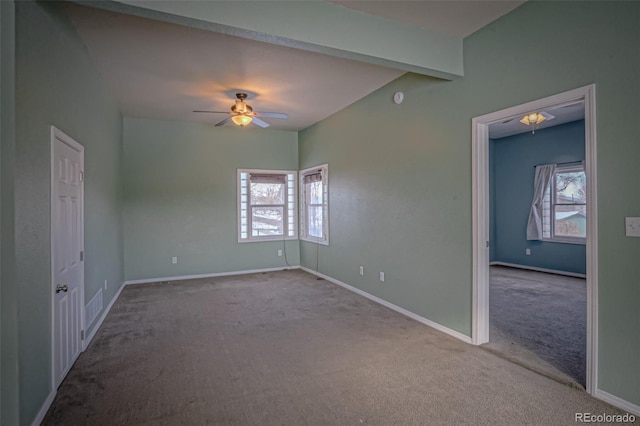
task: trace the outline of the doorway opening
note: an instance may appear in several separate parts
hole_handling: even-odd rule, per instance
[[[472,119],[473,135],[472,141],[473,175],[473,312],[472,337],[473,343],[478,345],[490,342],[490,273],[491,245],[490,208],[491,203],[490,154],[490,131],[492,125],[512,121],[532,112],[551,110],[580,104],[584,106],[584,163],[580,163],[585,175],[585,205],[579,207],[587,216],[574,216],[571,220],[579,218],[584,219],[584,247],[586,280],[584,284],[586,319],[586,369],[583,382],[588,393],[594,393],[596,388],[597,368],[597,257],[596,144],[595,117],[595,86],[591,85],[581,88],[478,117]],[[494,282],[498,276],[504,281],[506,275],[509,280],[526,271],[505,269],[506,265],[495,267]],[[575,231],[577,224],[569,224],[565,228],[557,227],[560,235],[564,229]],[[556,218],[565,219],[565,215],[559,209]],[[567,284],[579,287],[580,278],[574,278],[579,281]],[[525,240],[525,230],[522,230],[521,239]],[[541,271],[529,274],[539,274],[545,272],[545,267]],[[530,254],[531,247],[527,247],[526,254]],[[546,268],[548,272],[554,272],[554,268]],[[497,292],[494,296],[497,302],[499,296]],[[522,280],[531,279],[531,275]]]

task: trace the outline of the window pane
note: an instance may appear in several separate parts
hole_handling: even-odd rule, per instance
[[[551,238],[551,194],[550,196],[551,190],[551,184],[546,188],[543,200],[543,210],[542,208],[543,216],[542,220],[543,230],[543,238]]]
[[[554,224],[555,224],[554,232],[556,236],[586,238],[586,205],[557,205],[555,208]]]
[[[323,194],[323,188],[322,181],[317,181],[306,184],[307,204],[322,204]]]
[[[307,213],[307,222],[308,234],[313,237],[322,238],[322,216],[323,210],[322,206],[308,206]]]
[[[251,207],[252,217],[252,236],[256,237],[259,236],[274,236],[283,235],[283,207]]]
[[[573,203],[584,204],[586,203],[586,182],[585,173],[581,171],[574,172],[558,173],[556,175],[556,203],[561,204],[569,204]]]
[[[251,205],[285,204],[285,184],[271,183],[251,183]]]
[[[297,221],[296,218],[296,208],[295,199],[296,201],[295,189],[296,175],[290,172],[287,176],[287,183],[288,187],[287,192],[287,202],[288,220],[287,224],[288,234],[289,237],[294,237],[296,234]]]

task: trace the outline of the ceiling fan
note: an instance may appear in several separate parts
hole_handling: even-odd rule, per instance
[[[252,122],[260,127],[264,128],[269,127],[270,124],[258,117],[275,118],[288,118],[287,113],[269,112],[262,112],[254,111],[252,107],[245,102],[247,95],[246,93],[236,93],[237,99],[232,107],[230,112],[197,110],[192,112],[200,113],[229,114],[230,116],[219,122],[214,126],[222,126],[231,120],[237,125],[241,127],[247,126]]]

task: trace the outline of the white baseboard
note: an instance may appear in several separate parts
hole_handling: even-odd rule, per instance
[[[238,275],[258,273],[279,271],[293,269],[299,269],[301,266],[286,266],[280,267],[259,269],[238,271],[234,271],[218,273],[201,274],[193,275],[176,276],[134,280],[129,280],[125,281],[124,285],[130,285],[163,282],[185,280],[193,279],[217,277]]]
[[[640,406],[632,403],[609,393],[597,388],[593,396],[603,401],[615,406],[632,414],[640,416]]]
[[[391,303],[385,300],[333,278],[300,265],[300,269],[317,276],[371,300],[410,318],[444,333],[452,336],[466,343],[472,344],[472,338],[433,321],[427,319],[412,312]]]
[[[579,278],[586,278],[586,274],[576,273],[557,270],[530,266],[498,261],[492,261],[489,266],[503,266],[521,269],[531,270],[533,271],[549,273]]]
[[[103,312],[99,319],[96,323],[91,332],[85,339],[83,342],[83,346],[82,350],[84,351],[89,345],[108,314],[116,301],[119,297],[125,285],[123,283],[118,290]]]
[[[54,400],[57,393],[57,389],[53,389],[47,397],[44,403],[35,418],[31,424],[33,426],[40,426],[49,409],[51,405]]]

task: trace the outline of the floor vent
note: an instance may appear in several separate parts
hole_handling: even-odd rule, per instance
[[[89,328],[89,327],[96,319],[102,310],[103,308],[103,293],[101,288],[98,291],[85,307],[85,316],[86,314],[85,323],[85,328]]]

